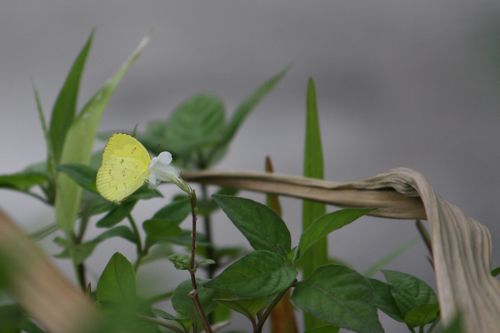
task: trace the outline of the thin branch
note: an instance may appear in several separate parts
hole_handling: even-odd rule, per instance
[[[203,216],[205,233],[205,236],[208,243],[206,254],[207,259],[215,260],[215,254],[212,233],[212,227],[210,214],[208,214]],[[213,278],[218,267],[217,262],[215,262],[206,266],[207,276],[210,280]],[[207,201],[208,199],[207,184],[201,184],[202,200]]]
[[[196,209],[197,201],[195,190],[191,190],[190,194],[191,204],[192,226],[191,260],[190,267],[189,271],[192,285],[192,290],[189,294],[193,301],[195,307],[202,321],[206,333],[212,333],[211,327],[207,317],[201,305],[198,293],[198,288],[195,274],[196,270],[196,243],[197,231],[196,233],[197,221]]]

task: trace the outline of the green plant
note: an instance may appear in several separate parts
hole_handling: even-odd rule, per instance
[[[199,194],[187,186],[147,219],[138,224],[133,215],[134,208],[144,200],[163,197],[160,191],[144,186],[118,204],[110,202],[100,196],[96,187],[96,174],[101,152],[92,152],[101,117],[120,80],[139,56],[146,42],[142,42],[130,58],[104,86],[77,113],[77,104],[80,81],[93,39],[92,33],[74,63],[56,100],[48,124],[35,87],[35,99],[47,146],[47,159],[18,173],[0,176],[0,187],[25,193],[54,207],[56,223],[42,228],[31,237],[39,239],[58,233],[54,240],[62,249],[56,257],[71,259],[80,288],[90,296],[106,315],[101,330],[127,332],[211,332],[229,320],[231,311],[236,311],[246,316],[254,333],[262,332],[265,323],[283,298],[305,313],[305,332],[336,332],[341,327],[364,333],[384,332],[376,312],[380,310],[395,320],[404,323],[411,332],[431,332],[439,319],[439,309],[434,291],[422,281],[408,274],[383,270],[385,282],[370,277],[391,259],[385,258],[366,274],[361,274],[344,264],[332,263],[327,251],[328,235],[370,213],[375,208],[343,209],[327,213],[325,204],[305,200],[303,207],[303,230],[298,243],[293,245],[288,227],[281,217],[278,197],[268,196],[268,205],[236,196],[238,190],[219,187],[211,197],[206,185],[200,185]],[[234,136],[252,110],[276,85],[286,74],[287,68],[267,80],[239,105],[227,122],[223,102],[219,97],[206,94],[193,96],[179,105],[168,119],[151,122],[145,130],[133,133],[154,156],[165,150],[172,152],[177,167],[187,170],[204,170],[212,167],[224,157]],[[147,299],[137,293],[136,271],[143,265],[156,259],[169,259],[177,270],[186,270],[189,278],[173,290]],[[304,176],[323,179],[323,156],[314,83],[310,79],[307,90],[306,135],[304,161]],[[88,286],[86,261],[100,243],[114,237],[124,238],[137,248],[134,262],[119,253],[113,254],[95,286]],[[251,249],[236,247],[219,247],[213,242],[212,215],[220,208],[248,242]],[[12,304],[0,308],[0,325],[11,331],[43,332],[18,305]],[[89,240],[85,233],[92,222],[103,232]],[[169,313],[157,303],[169,298],[175,313]],[[182,228],[181,223],[190,217],[192,223],[189,229]],[[198,215],[203,220],[203,232],[197,231]],[[0,277],[9,274],[1,271]],[[107,139],[109,133],[100,135]]]

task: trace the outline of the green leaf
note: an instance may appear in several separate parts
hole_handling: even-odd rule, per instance
[[[185,220],[187,216],[191,214],[191,202],[189,198],[185,197],[179,200],[175,200],[163,207],[154,214],[152,219],[163,220],[178,224]]]
[[[383,332],[383,329],[379,322],[374,301],[373,291],[369,282],[365,277],[353,270],[344,266],[336,265],[327,265],[319,268],[305,281],[298,283],[292,295],[292,302],[299,308],[326,322],[341,328],[345,328],[362,333],[376,333]]]
[[[88,166],[80,164],[67,164],[58,166],[58,171],[62,172],[68,176],[79,185],[86,190],[92,192],[97,193],[96,184],[96,178],[97,170],[93,169]]]
[[[373,210],[374,209],[343,209],[322,216],[313,221],[313,223],[309,225],[302,234],[299,243],[299,257],[306,254],[308,250],[312,248],[315,244],[330,233],[343,227],[349,224]]]
[[[231,293],[225,292],[217,291],[214,299],[218,302],[233,310],[238,312],[248,317],[256,317],[257,313],[266,307],[270,303],[272,296],[261,297],[257,298],[248,299],[248,298],[243,299]]]
[[[290,286],[294,281],[297,273],[294,267],[288,262],[286,258],[276,253],[264,250],[260,250],[251,253],[243,257],[229,266],[220,274],[204,286],[216,289],[219,291],[228,292],[242,298],[257,298],[272,295],[281,292]]]
[[[61,157],[61,164],[88,164],[91,158],[94,140],[102,115],[111,97],[119,83],[132,64],[136,61],[147,43],[147,37],[140,44],[130,57],[107,83],[89,100],[80,113],[73,121],[66,135]],[[81,190],[77,184],[67,176],[63,174],[59,174],[57,178],[56,207],[56,220],[60,227],[68,233],[73,229],[79,208],[81,194]]]
[[[41,126],[46,144],[47,152],[47,157],[48,165],[50,165],[50,172],[51,178],[53,178],[55,169],[55,164],[56,164],[54,155],[53,150],[53,146],[44,113],[39,94],[37,89],[34,83],[32,83],[32,87],[35,99],[35,102]]]
[[[35,241],[39,241],[43,239],[53,233],[59,230],[58,226],[55,222],[45,226],[35,231],[30,233],[29,236],[31,239]]]
[[[374,300],[376,307],[395,320],[400,322],[404,322],[403,315],[402,315],[394,298],[391,293],[391,286],[381,281],[374,279],[369,278],[369,281],[373,289],[374,293]]]
[[[394,298],[399,309],[404,318],[412,310],[419,306],[429,304],[438,304],[437,298],[431,287],[421,280],[411,275],[405,273],[394,271],[384,270],[383,273],[387,282],[391,285],[391,293]]]
[[[180,235],[182,231],[177,223],[164,220],[156,219],[151,219],[143,222],[143,228],[146,234],[146,243],[148,247],[149,247],[156,243],[164,241],[171,241],[173,237]]]
[[[128,227],[124,226],[120,226],[115,228],[110,229],[91,240],[74,246],[73,251],[74,251],[73,256],[75,263],[78,264],[84,262],[87,258],[91,256],[96,247],[102,242],[110,238],[119,237],[127,240],[133,243],[138,243],[135,234]],[[60,258],[65,258],[70,257],[70,253],[66,241],[58,238],[57,242],[65,248],[60,254],[54,256]]]
[[[191,319],[198,318],[198,314],[194,306],[193,301],[189,294],[192,290],[191,280],[187,280],[183,282],[176,288],[172,297],[172,305],[181,318]],[[201,305],[205,312],[205,314],[208,314],[214,310],[217,304],[213,301],[214,290],[208,289],[203,286],[205,281],[197,278],[198,292]]]
[[[416,244],[417,244],[420,238],[418,236],[413,239],[404,243],[399,247],[389,253],[383,257],[370,267],[364,274],[366,277],[370,277],[397,258],[408,250]]]
[[[214,213],[220,208],[217,204],[213,199],[210,199],[206,200],[198,200],[197,204],[198,214],[203,216],[207,216]],[[238,189],[232,188],[221,188],[214,193],[216,195],[227,195],[234,196],[238,193]]]
[[[180,154],[184,154],[206,146],[209,142],[215,142],[224,127],[225,117],[225,111],[223,102],[219,97],[211,95],[203,94],[191,97],[180,104],[169,118],[165,131],[165,142],[174,153]]]
[[[41,173],[28,171],[19,172],[10,174],[0,175],[0,188],[14,189],[20,191],[26,191],[34,186],[43,184],[47,182],[47,178],[46,175]]]
[[[152,309],[153,314],[164,319],[173,321],[177,321],[178,319],[177,317],[163,310],[155,308]]]
[[[230,196],[214,195],[213,198],[233,223],[242,233],[247,239],[255,250],[267,250],[286,255],[291,249],[291,239],[289,231],[282,219],[271,209],[265,205],[249,199],[234,197]]]
[[[325,326],[323,326],[312,329],[305,331],[305,333],[336,333],[340,330],[337,327],[329,325]]]
[[[463,320],[461,313],[456,313],[452,321],[441,330],[439,330],[439,333],[464,333],[465,331]]]
[[[135,200],[130,202],[126,202],[113,208],[113,209],[96,223],[96,226],[102,228],[108,228],[114,226],[119,223],[124,219],[127,218],[135,205]]]
[[[53,107],[49,131],[53,151],[56,162],[60,160],[67,133],[72,125],[76,112],[80,82],[85,65],[92,43],[94,33],[92,32],[82,49],[75,60],[61,89]]]
[[[283,78],[288,71],[288,67],[272,77],[266,81],[261,85],[237,107],[231,118],[225,128],[221,138],[221,145],[224,145],[230,142],[239,129],[243,122],[249,114],[265,96],[269,94],[280,80]]]
[[[131,263],[124,256],[117,252],[112,257],[106,266],[97,284],[96,295],[97,300],[102,303],[112,303],[117,304],[131,302],[136,302],[137,298],[136,293],[136,282],[135,271]]]
[[[324,179],[324,165],[318,112],[316,102],[316,94],[313,80],[309,79],[307,90],[306,113],[306,121],[304,155],[304,176],[313,178]],[[314,271],[317,267],[328,264],[328,244],[326,236],[322,236],[311,249],[309,253],[304,256],[302,262],[304,278],[308,278]],[[307,230],[312,223],[318,218],[326,213],[326,208],[325,204],[308,200],[303,200],[302,231]],[[310,329],[322,326],[325,324],[305,313],[304,315],[305,329]]]
[[[500,267],[498,267],[494,269],[491,271],[492,276],[496,277],[496,276],[500,275]]]
[[[433,322],[435,320],[439,317],[439,306],[436,304],[422,304],[415,307],[406,313],[404,320],[407,325],[411,327],[417,327],[424,326],[429,323]]]
[[[150,188],[149,187],[148,185],[144,185],[141,187],[135,192],[127,198],[126,198],[124,202],[128,202],[140,200],[146,200],[156,198],[160,198],[164,196],[158,190]]]

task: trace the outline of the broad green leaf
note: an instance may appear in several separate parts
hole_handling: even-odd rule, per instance
[[[415,307],[406,313],[404,320],[407,325],[411,327],[417,327],[424,326],[429,323],[433,322],[435,320],[439,317],[439,305],[435,304],[425,304],[419,305]]]
[[[319,120],[316,102],[316,95],[314,83],[311,78],[308,83],[306,105],[306,122],[305,135],[304,158],[304,176],[313,178],[324,179],[324,165],[321,138]],[[328,245],[326,236],[322,236],[311,249],[310,252],[303,257],[303,272],[304,278],[309,277],[317,267],[324,265],[328,263]],[[326,208],[325,204],[307,200],[303,200],[302,228],[303,231],[307,230],[312,223],[318,218],[326,213]],[[323,326],[323,323],[306,313],[304,314],[305,330]]]
[[[127,218],[135,205],[136,201],[130,201],[132,202],[127,202],[117,206],[111,210],[102,218],[96,223],[96,226],[102,228],[108,228],[120,223],[123,219]]]
[[[115,228],[110,229],[91,240],[74,246],[73,251],[73,259],[77,265],[78,264],[84,262],[87,258],[91,256],[96,247],[102,242],[108,239],[115,237],[119,237],[127,240],[135,244],[137,241],[136,235],[129,228],[125,226],[120,226]],[[71,256],[67,247],[67,241],[57,238],[57,242],[66,248],[63,252],[54,256],[60,258],[66,258]]]
[[[24,171],[10,174],[0,175],[0,188],[14,189],[20,191],[26,191],[34,186],[43,184],[47,182],[47,178],[45,174],[40,173],[36,172]]]
[[[97,193],[96,184],[96,176],[97,170],[93,169],[88,166],[81,164],[66,164],[58,166],[58,170],[68,176],[79,185],[86,190],[92,192]]]
[[[309,330],[305,331],[305,333],[336,333],[340,330],[337,327],[329,325],[325,326],[323,326]]]
[[[322,216],[313,221],[313,223],[309,225],[302,234],[299,243],[299,257],[305,255],[309,249],[310,249],[319,241],[330,233],[343,227],[372,211],[372,209],[352,209],[344,209],[329,213]]]
[[[96,292],[96,300],[102,303],[112,303],[117,304],[131,302],[136,302],[137,298],[136,293],[136,282],[135,271],[131,263],[121,254],[117,252],[112,257],[106,266],[98,282]]]
[[[136,61],[147,43],[148,39],[146,37],[139,45],[132,55],[108,82],[89,100],[80,113],[73,121],[67,133],[62,152],[61,159],[61,164],[88,164],[91,158],[94,139],[103,113],[111,97],[119,83],[132,64]],[[79,208],[81,193],[81,188],[72,180],[67,176],[63,174],[59,174],[57,178],[56,202],[55,206],[56,210],[56,220],[60,227],[68,233],[73,229]]]
[[[113,209],[118,205],[114,203],[109,201],[108,201],[98,194],[93,192],[91,192],[84,190],[82,194],[82,200],[81,207],[82,215],[89,216],[89,217],[107,212]]]
[[[126,202],[141,200],[146,200],[154,198],[160,198],[164,196],[158,190],[151,188],[150,189],[148,185],[144,185],[140,188],[123,201]]]
[[[78,55],[73,64],[55,102],[52,112],[49,133],[53,151],[56,162],[60,160],[67,133],[72,125],[76,113],[80,83],[85,64],[91,47],[94,33],[92,32],[87,41]]]
[[[211,142],[215,143],[217,139],[224,127],[225,117],[225,112],[224,105],[221,99],[212,95],[202,94],[204,95],[196,95],[182,102],[176,109],[167,122],[164,135],[165,141],[171,151],[178,154],[184,154],[204,147]]]
[[[215,300],[231,309],[240,313],[248,317],[256,317],[257,313],[266,307],[272,300],[272,296],[261,297],[257,298],[249,299],[243,299],[233,294],[226,292],[217,291],[214,297]]]
[[[195,307],[192,298],[188,295],[192,290],[191,280],[187,280],[183,282],[176,288],[172,297],[172,305],[175,310],[179,315],[179,317],[184,318],[190,319],[199,318]],[[209,289],[204,287],[203,285],[205,281],[197,278],[198,293],[201,305],[207,315],[215,309],[216,304],[213,300],[214,290]]]
[[[292,295],[292,301],[295,306],[312,315],[328,323],[341,328],[346,328],[361,333],[379,333],[384,331],[379,322],[375,305],[373,291],[369,282],[365,277],[353,270],[344,266],[336,265],[327,265],[319,268],[306,280],[298,283]]]
[[[419,242],[419,236],[413,239],[404,243],[399,247],[389,253],[383,257],[370,267],[364,274],[367,277],[371,277],[377,272],[397,258]]]
[[[148,247],[149,247],[156,243],[164,241],[168,242],[173,240],[173,237],[179,236],[182,232],[181,228],[179,227],[178,223],[157,219],[151,219],[144,222],[143,227],[146,234],[146,243]],[[190,238],[190,232],[188,236]]]
[[[289,231],[282,219],[271,209],[265,205],[249,199],[229,196],[214,195],[213,198],[233,223],[242,233],[247,239],[255,250],[267,250],[286,255],[291,249],[291,239]]]
[[[191,202],[189,198],[186,197],[181,199],[172,201],[172,202],[166,205],[159,210],[153,215],[152,219],[155,219],[169,221],[173,223],[180,224],[187,216],[191,214]]]
[[[13,304],[7,305],[0,305],[0,332],[5,333],[21,333],[20,326],[24,316],[21,308],[17,305]]]
[[[294,267],[288,262],[286,258],[276,253],[264,250],[258,250],[247,255],[232,264],[216,277],[207,283],[206,287],[215,289],[219,291],[231,293],[240,298],[257,298],[272,295],[281,292],[290,286],[294,281],[297,273]]]
[[[374,279],[370,278],[369,281],[373,289],[374,293],[374,303],[376,307],[395,320],[400,322],[404,322],[403,315],[402,315],[394,298],[391,293],[391,286],[381,281]]]
[[[437,298],[431,287],[421,280],[411,275],[405,273],[394,271],[384,270],[383,273],[387,282],[388,282],[391,287],[391,293],[394,298],[403,317],[405,318],[408,313],[415,308],[421,305],[432,304],[438,304]]]
[[[152,310],[153,314],[164,319],[173,321],[177,321],[178,319],[177,317],[165,311],[160,309],[155,308],[153,309]]]
[[[167,258],[170,262],[174,264],[175,268],[179,270],[189,270],[191,267],[191,256],[189,255],[182,254],[176,253],[172,253],[174,254],[170,254]],[[196,267],[200,267],[213,264],[216,262],[210,259],[201,258],[197,257],[199,258],[196,258],[196,264],[195,262]]]

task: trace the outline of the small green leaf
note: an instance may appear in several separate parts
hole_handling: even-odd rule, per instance
[[[271,251],[285,255],[291,250],[291,239],[289,231],[282,219],[271,209],[265,205],[249,199],[228,196],[214,195],[213,198],[233,223],[242,233],[247,239],[255,250],[266,250]]]
[[[119,237],[127,240],[133,243],[137,243],[136,235],[129,228],[125,226],[120,226],[108,230],[91,240],[74,246],[73,251],[74,251],[73,255],[75,263],[78,264],[84,262],[87,258],[91,256],[96,247],[102,242],[110,238]],[[66,241],[61,241],[63,240],[57,237],[56,242],[60,245],[66,248],[59,254],[55,255],[55,257],[62,258],[66,258],[70,256]]]
[[[175,253],[168,256],[167,259],[173,263],[176,269],[181,270],[186,270],[190,269],[190,261],[191,257],[187,255],[184,255]]]
[[[67,133],[73,122],[76,112],[80,82],[85,65],[92,43],[94,33],[92,32],[75,60],[61,89],[53,107],[49,131],[51,141],[54,155],[56,162],[60,160],[65,140]]]
[[[405,318],[404,316],[404,321],[408,326],[413,327],[417,327],[424,326],[429,323],[433,322],[435,320],[439,317],[439,306],[436,304],[422,304],[415,307],[406,313]]]
[[[299,244],[299,257],[305,254],[315,244],[330,233],[343,227],[349,224],[373,210],[374,209],[343,209],[322,216],[313,221],[306,230],[302,233]]]
[[[40,173],[36,172],[24,171],[10,174],[0,175],[0,188],[15,189],[13,190],[26,191],[30,189],[30,188],[34,186],[43,184],[47,182],[47,178],[45,174]]]
[[[147,236],[146,241],[147,247],[151,246],[156,243],[163,241],[171,241],[173,237],[180,235],[182,231],[178,224],[169,221],[153,219],[149,219],[143,223],[143,228]]]
[[[181,318],[185,318],[190,319],[199,318],[195,307],[192,298],[188,295],[192,290],[191,280],[187,280],[183,282],[176,288],[172,297],[172,305]],[[213,300],[214,290],[208,289],[203,286],[205,280],[197,279],[198,290],[198,294],[202,307],[207,315],[215,309],[216,304]]]
[[[384,270],[383,273],[387,282],[391,285],[391,293],[394,298],[403,317],[405,318],[408,313],[415,308],[421,305],[432,304],[438,304],[437,298],[431,287],[421,280],[411,275],[396,271]]]
[[[178,200],[175,200],[163,207],[159,210],[153,215],[153,219],[163,220],[168,221],[179,224],[191,213],[191,202],[189,198],[186,197]]]
[[[96,226],[102,228],[108,228],[114,226],[119,223],[124,219],[127,218],[135,205],[136,202],[132,201],[117,206],[111,210],[101,219],[96,223]]]
[[[158,190],[150,188],[146,185],[145,185],[141,187],[135,192],[123,201],[126,202],[141,200],[146,200],[156,198],[160,198],[164,196]]]
[[[220,274],[206,284],[206,288],[213,288],[219,291],[228,292],[240,298],[257,298],[272,295],[280,292],[289,287],[294,281],[297,273],[294,267],[282,256],[273,252],[263,250],[259,250],[245,256],[232,264],[228,267]]]
[[[394,260],[404,253],[416,244],[417,244],[420,238],[418,236],[404,243],[399,247],[392,251],[380,259],[367,270],[364,274],[366,277],[370,277]]]
[[[376,307],[395,320],[400,322],[404,322],[403,316],[400,311],[396,302],[391,293],[391,286],[381,281],[374,279],[369,278],[369,281],[373,289],[374,293],[374,302]]]
[[[96,176],[97,170],[93,169],[88,166],[80,164],[66,164],[58,166],[58,171],[62,172],[68,176],[84,189],[91,192],[97,193],[96,184]]]
[[[136,282],[135,271],[131,263],[124,256],[119,253],[115,253],[106,266],[97,284],[96,295],[97,300],[102,303],[113,303],[117,304],[131,302],[136,302],[137,298],[136,293]]]
[[[130,57],[107,83],[88,101],[79,114],[73,121],[67,132],[61,156],[61,164],[82,164],[86,165],[90,162],[95,136],[103,114],[110,99],[117,87],[120,81],[131,66],[138,58],[146,44],[148,39],[146,37],[140,44]],[[55,204],[56,214],[56,220],[59,225],[64,231],[68,232],[72,231],[74,226],[79,209],[81,194],[81,188],[70,178],[63,174],[59,174],[56,181],[57,187]]]
[[[498,267],[494,269],[491,271],[492,276],[496,277],[496,276],[500,275],[500,267]]]
[[[191,97],[180,104],[173,113],[166,124],[164,135],[165,144],[168,144],[169,150],[178,154],[185,154],[207,146],[210,142],[214,143],[223,129],[225,120],[225,111],[223,102],[219,97],[211,95],[203,94]]]
[[[35,231],[30,233],[29,236],[31,239],[35,241],[39,241],[43,239],[53,233],[59,230],[58,226],[55,222],[45,226]]]
[[[361,333],[376,333],[383,332],[383,329],[379,322],[374,301],[373,291],[370,284],[367,279],[360,274],[353,270],[344,266],[336,265],[327,265],[319,268],[307,279],[297,284],[292,296],[292,301],[297,307],[310,314],[326,322],[341,328],[346,328]]]

